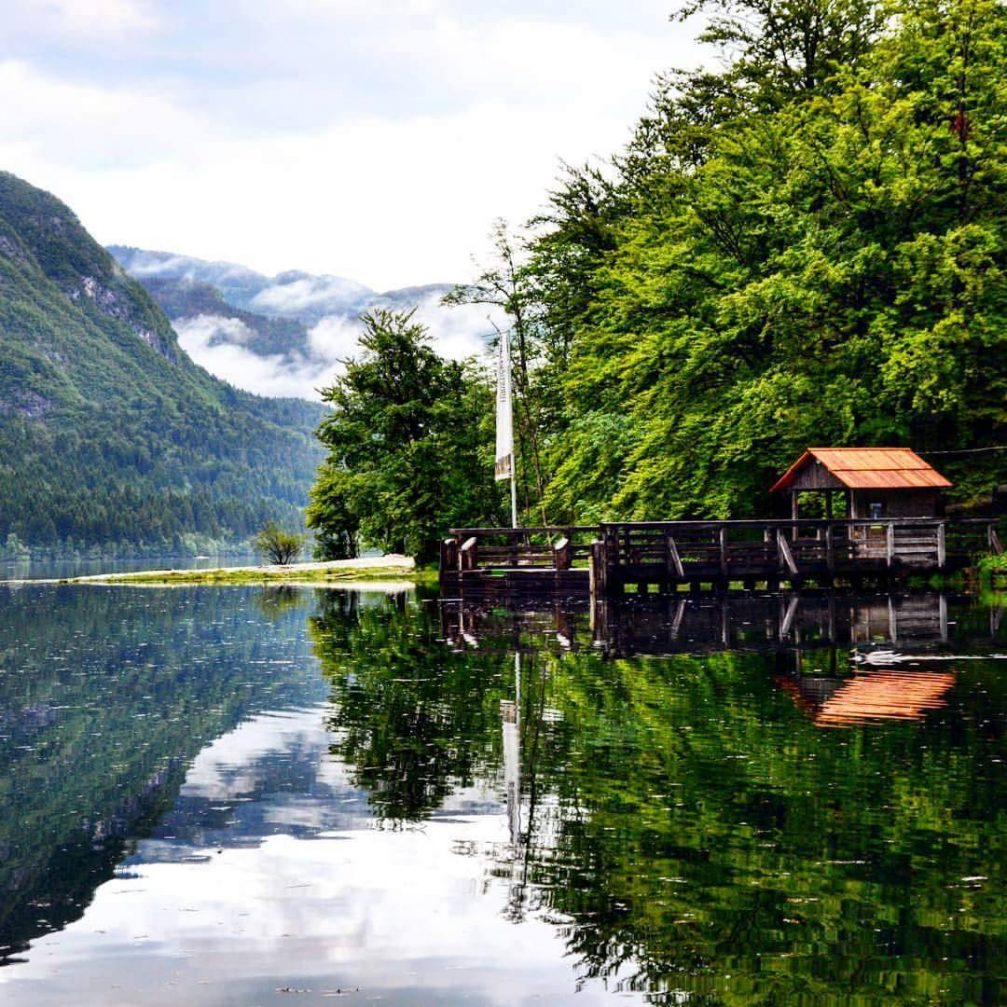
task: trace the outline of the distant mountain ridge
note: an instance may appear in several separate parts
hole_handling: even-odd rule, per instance
[[[190,361],[164,313],[149,294],[86,232],[70,209],[55,197],[10,174],[0,172],[0,461],[6,478],[0,481],[0,540],[13,533],[22,542],[56,551],[111,544],[125,548],[171,548],[246,537],[272,517],[292,524],[297,521],[320,454],[312,434],[323,410],[309,402],[258,398],[224,384]]]
[[[309,326],[331,315],[358,316],[361,312],[377,307],[405,309],[431,296],[441,297],[456,285],[449,283],[416,285],[379,292],[353,280],[328,274],[312,274],[298,270],[288,270],[269,277],[241,265],[222,261],[209,261],[174,253],[146,250],[128,246],[110,245],[106,248],[126,271],[145,286],[197,290],[204,286],[215,288],[224,302],[234,308],[269,317],[293,318]]]
[[[481,353],[492,327],[486,322],[484,309],[441,308],[441,298],[455,286],[448,283],[420,285],[379,292],[347,278],[291,270],[269,277],[238,264],[112,244],[107,249],[130,275],[139,281],[170,318],[187,353],[212,372],[243,387],[262,392],[316,396],[319,386],[329,383],[341,360],[355,353],[360,313],[381,308],[401,311],[418,310],[418,319],[429,327],[436,346],[446,355],[460,357]]]

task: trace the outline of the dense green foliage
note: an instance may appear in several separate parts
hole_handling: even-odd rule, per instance
[[[12,534],[30,547],[69,552],[94,545],[179,549],[200,541],[245,538],[272,518],[296,524],[320,453],[309,434],[324,413],[318,406],[300,401],[258,399],[211,377],[181,353],[167,318],[148,296],[83,229],[70,210],[55,198],[8,174],[0,174],[0,465],[0,541]]]
[[[1007,6],[994,0],[916,0],[895,6],[873,0],[700,0],[689,8],[708,15],[702,39],[724,58],[718,70],[667,74],[626,150],[605,168],[572,169],[525,239],[498,234],[499,255],[478,282],[455,295],[460,300],[493,302],[507,311],[514,329],[514,367],[523,455],[521,501],[533,521],[747,516],[769,510],[768,486],[807,445],[909,445],[921,451],[952,478],[959,501],[977,503],[1007,476],[1007,121]]]
[[[492,479],[490,394],[484,382],[461,365],[441,359],[428,344],[427,331],[407,314],[382,310],[362,316],[361,353],[322,395],[333,411],[320,426],[318,435],[329,452],[311,492],[306,523],[315,530],[323,558],[355,556],[359,542],[391,552],[407,553],[422,561],[435,557],[438,539],[448,527],[485,515],[492,520],[499,497]]]

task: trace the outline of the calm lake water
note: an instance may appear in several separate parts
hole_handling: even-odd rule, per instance
[[[286,589],[25,587],[0,593],[0,1003],[18,1007],[70,1004],[139,1007],[347,1003],[428,1004],[958,1005],[1007,1003],[1007,659],[1007,621],[999,610],[936,595],[901,598],[733,598],[727,603],[641,598],[630,606],[517,612],[439,603],[435,597]]]

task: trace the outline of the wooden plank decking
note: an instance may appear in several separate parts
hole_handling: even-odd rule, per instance
[[[449,593],[497,593],[620,594],[629,589],[676,589],[684,583],[695,589],[724,589],[735,584],[750,588],[763,583],[770,588],[780,586],[888,583],[919,574],[955,571],[971,564],[977,555],[1002,552],[1003,535],[993,519],[892,518],[848,520],[765,520],[602,523],[597,526],[573,526],[514,529],[475,528],[455,529],[441,545],[441,586]]]

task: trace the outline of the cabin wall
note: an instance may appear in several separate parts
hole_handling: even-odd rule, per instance
[[[836,489],[841,490],[846,488],[822,463],[813,459],[795,474],[791,486],[787,488],[788,493],[810,490]]]
[[[852,493],[853,501],[853,510],[852,517],[862,518],[870,516],[870,503],[875,502],[884,503],[884,517],[937,517],[939,498],[936,490],[926,490],[857,490]]]

